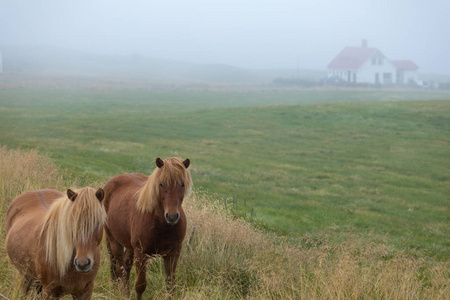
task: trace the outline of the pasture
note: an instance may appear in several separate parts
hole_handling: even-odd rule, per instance
[[[177,272],[178,284],[175,290],[175,299],[397,299],[445,299],[449,292],[448,261],[438,262],[426,257],[414,257],[398,251],[388,243],[370,243],[365,235],[353,234],[346,240],[338,244],[324,238],[301,237],[301,243],[294,244],[281,238],[256,229],[241,219],[231,218],[217,199],[197,191],[186,202],[184,206],[188,217],[188,237],[185,241]],[[7,150],[4,146],[0,151],[0,220],[4,220],[8,205],[15,196],[25,191],[51,187],[62,191],[69,186],[77,186],[76,178],[67,179],[67,174],[58,169],[52,160],[33,151]],[[4,242],[5,230],[0,227],[0,294],[11,299],[25,298],[20,288],[21,278],[6,255]],[[124,296],[118,286],[111,281],[110,276],[107,249],[105,239],[101,246],[101,260],[99,272],[95,280],[93,299],[133,299]],[[167,299],[164,281],[164,270],[161,258],[149,261],[147,273],[148,284],[146,297],[154,299]],[[33,291],[25,299],[39,299]],[[132,270],[131,282],[135,281],[135,271]]]
[[[338,266],[333,264],[335,257],[349,274],[386,284],[393,280],[395,272],[384,278],[379,267],[389,265],[404,268],[409,265],[418,272],[402,279],[415,286],[399,289],[426,297],[432,287],[436,298],[448,287],[430,280],[433,272],[438,272],[444,281],[448,281],[448,257],[450,246],[449,206],[450,182],[450,94],[443,92],[411,91],[276,91],[249,92],[109,90],[27,90],[0,90],[0,145],[10,148],[35,149],[51,158],[62,172],[65,182],[96,187],[115,175],[128,172],[151,173],[155,157],[181,156],[190,158],[193,179],[197,192],[192,201],[200,203],[194,215],[206,204],[226,208],[228,215],[238,215],[266,233],[242,224],[251,235],[254,229],[258,241],[270,232],[274,233],[277,247],[313,257],[312,269],[296,269],[298,265],[291,265],[302,282],[288,282],[293,287],[271,296],[334,298],[349,298],[358,285],[358,280],[339,284],[352,286],[335,295],[322,285],[312,286],[312,278],[318,278],[328,286],[339,278]],[[253,294],[264,276],[267,281],[280,258],[265,254],[255,254],[255,248],[241,255],[218,251],[224,255],[236,255],[241,273],[217,261],[205,268],[214,275],[213,269],[219,265],[230,271],[227,276],[243,283],[228,296],[262,298],[270,294]],[[222,286],[197,290],[185,287],[193,295],[220,296]],[[257,259],[273,261],[263,273],[246,271]],[[384,288],[361,291],[361,295],[388,297]],[[223,236],[205,247],[214,252],[222,239],[228,245]],[[330,269],[314,269],[324,258]],[[181,270],[181,277],[193,279],[194,275]],[[195,262],[184,260],[184,266],[195,266]],[[204,232],[208,238],[219,233]],[[401,298],[403,294],[393,293],[389,296]],[[276,237],[281,234],[287,238],[285,242]],[[382,264],[369,266],[371,260]],[[294,291],[299,285],[304,293]],[[182,297],[189,298],[190,294],[185,291]],[[200,217],[198,224],[206,221]]]

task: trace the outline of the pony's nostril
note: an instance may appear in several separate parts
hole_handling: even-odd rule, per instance
[[[80,262],[76,257],[74,260],[75,265],[82,268],[90,266],[91,262],[91,259],[87,258],[84,263],[85,264],[81,263]]]
[[[165,218],[167,222],[167,223],[171,224],[175,224],[179,221],[180,215],[179,213],[172,214],[166,213],[165,214]]]

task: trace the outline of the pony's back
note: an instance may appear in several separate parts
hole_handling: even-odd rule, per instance
[[[56,190],[48,189],[43,190],[31,191],[23,193],[15,198],[11,203],[8,209],[6,216],[6,231],[7,231],[17,215],[29,214],[29,213],[33,214],[40,211],[45,212],[50,206],[54,200],[65,195],[61,192]]]
[[[37,243],[39,236],[42,221],[51,204],[57,199],[65,195],[57,190],[46,189],[36,191],[26,192],[15,198],[11,203],[8,209],[5,220],[6,226],[6,239],[5,243],[8,254],[15,266],[23,273],[28,273],[34,269],[35,256],[42,255],[42,249],[39,249]]]
[[[107,213],[112,202],[116,202],[125,199],[134,204],[133,200],[137,199],[137,194],[142,188],[146,183],[148,179],[148,175],[137,173],[133,173],[129,174],[119,175],[112,178],[106,183],[104,187],[105,195],[104,203]]]

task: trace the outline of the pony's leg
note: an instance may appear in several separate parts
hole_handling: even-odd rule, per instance
[[[126,249],[125,250],[123,257],[123,266],[121,270],[120,284],[124,293],[125,293],[125,297],[128,298],[130,297],[129,282],[131,270],[133,265],[133,261],[134,255],[132,250]]]
[[[166,287],[169,293],[173,293],[175,286],[175,275],[177,264],[180,254],[180,252],[176,251],[176,252],[170,255],[168,255],[164,256],[164,266],[166,277],[165,279],[166,283]]]
[[[33,282],[32,278],[26,275],[25,275],[22,280],[22,282],[21,284],[24,291],[25,295],[28,293]]]
[[[112,254],[110,241],[108,237],[107,236],[106,241],[108,252],[110,256],[110,271],[112,280],[118,280],[117,274],[116,271],[116,260],[113,254]]]
[[[131,270],[133,265],[134,254],[133,250],[127,249],[126,248],[124,255],[124,270],[125,274],[124,275],[124,279],[127,283],[128,285]]]
[[[146,288],[147,283],[146,280],[146,268],[147,256],[143,253],[142,249],[135,249],[134,253],[135,257],[136,275],[135,287],[136,297],[137,300],[141,300],[143,294]]]
[[[81,293],[74,295],[72,295],[73,300],[87,300],[91,298],[93,292],[94,286],[94,281],[92,281],[88,283],[85,288]]]
[[[60,287],[54,287],[52,288],[48,286],[43,286],[42,293],[43,300],[44,299],[59,299],[62,295],[62,291]]]
[[[124,247],[120,244],[114,241],[110,241],[110,254],[112,259],[111,262],[111,275],[113,280],[116,279],[122,279],[124,274],[123,273],[123,263]]]
[[[34,287],[36,291],[36,292],[39,296],[40,293],[41,295],[43,290],[43,286],[42,284],[38,282],[39,283],[34,283]]]

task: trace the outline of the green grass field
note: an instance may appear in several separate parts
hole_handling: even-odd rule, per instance
[[[442,260],[448,260],[450,245],[449,195],[450,188],[450,94],[443,92],[411,91],[298,91],[231,92],[189,91],[21,90],[0,90],[0,146],[25,149],[36,149],[49,156],[61,167],[81,180],[80,184],[102,183],[112,176],[127,172],[152,172],[155,157],[182,156],[191,158],[194,186],[212,194],[237,204],[239,216],[246,216],[258,226],[288,236],[293,243],[306,236],[316,239],[323,237],[338,241],[354,233],[370,236],[373,241],[384,241],[397,249]]]
[[[300,243],[294,244],[282,238],[257,229],[240,218],[235,218],[224,210],[223,206],[215,197],[196,190],[183,205],[188,217],[188,236],[185,240],[177,271],[177,286],[171,298],[165,287],[162,259],[158,258],[149,261],[147,271],[148,286],[144,295],[145,299],[303,299],[328,299],[332,300],[351,299],[447,299],[450,292],[449,281],[449,261],[439,262],[426,257],[419,257],[395,250],[392,246],[384,242],[371,242],[367,235],[354,233],[340,243],[335,243],[325,237],[315,238],[303,236]],[[62,191],[70,187],[77,186],[77,177],[67,176],[47,157],[39,154],[34,150],[10,150],[0,147],[0,221],[4,222],[9,204],[15,196],[25,191],[47,188],[54,188]],[[0,296],[15,299],[37,300],[42,298],[32,291],[26,296],[21,288],[21,276],[7,255],[5,244],[5,230],[2,225],[0,232]],[[100,246],[101,260],[92,299],[105,299],[112,300],[135,299],[134,292],[127,298],[117,283],[111,281],[106,243],[104,238]],[[130,286],[135,282],[135,272],[133,268]],[[61,299],[72,299],[69,295]]]

